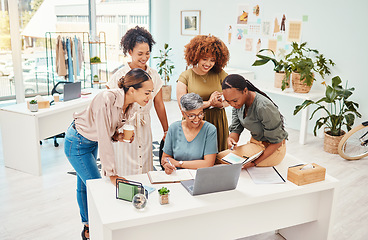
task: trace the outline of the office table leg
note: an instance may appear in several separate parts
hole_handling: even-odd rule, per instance
[[[307,136],[308,124],[309,111],[309,107],[308,107],[304,109],[300,112],[302,113],[301,120],[300,130],[299,143],[303,145],[305,144]]]
[[[14,113],[6,111],[1,111],[1,122],[2,140],[5,166],[17,170],[39,176],[42,174],[40,155],[39,137],[38,122],[36,117],[28,115]]]

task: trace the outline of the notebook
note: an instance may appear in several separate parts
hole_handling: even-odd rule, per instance
[[[222,160],[226,162],[231,164],[235,164],[242,163],[242,165],[244,165],[257,159],[263,152],[263,150],[262,150],[257,153],[251,156],[245,156],[241,157],[231,152],[222,158]]]
[[[193,180],[181,181],[181,183],[187,190],[191,195],[198,195],[217,192],[223,191],[232,190],[236,188],[242,167],[242,164],[222,164],[220,165],[216,165],[212,167],[205,168],[201,168],[197,170],[195,179]]]
[[[63,93],[64,93],[63,101],[65,102],[71,100],[76,99],[81,97],[81,82],[74,82],[76,83],[72,83],[64,84],[64,89]]]
[[[171,174],[169,175],[167,174],[163,171],[150,171],[147,173],[150,181],[152,184],[161,183],[170,183],[181,182],[179,181],[194,179],[194,177],[188,169],[178,169]]]

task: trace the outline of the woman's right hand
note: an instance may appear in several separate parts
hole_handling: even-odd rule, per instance
[[[237,141],[233,138],[232,137],[228,137],[227,141],[228,143],[228,147],[229,149],[236,146],[237,145]]]
[[[165,169],[165,173],[169,175],[173,173],[175,170],[176,172],[176,170],[175,166],[170,164],[166,159],[163,165],[164,169]]]

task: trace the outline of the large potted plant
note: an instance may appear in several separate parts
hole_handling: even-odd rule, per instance
[[[259,58],[251,65],[254,66],[260,66],[265,64],[269,62],[269,61],[273,62],[274,66],[275,76],[274,85],[276,88],[280,88],[285,91],[285,88],[289,88],[290,84],[290,76],[286,76],[285,71],[285,69],[289,67],[289,66],[286,62],[281,59],[282,60],[277,60],[274,53],[271,49],[263,49],[259,51],[259,52],[256,56]],[[264,51],[267,51],[271,53],[272,53],[273,57],[268,56],[259,54],[260,53]]]
[[[325,76],[330,74],[330,66],[334,66],[336,64],[330,59],[326,59],[318,50],[309,48],[306,47],[307,43],[306,42],[299,44],[293,41],[292,45],[292,51],[285,56],[285,61],[288,63],[289,67],[285,68],[286,75],[288,76],[292,75],[291,79],[294,91],[300,93],[308,93],[310,90],[315,79],[315,73],[317,73],[324,79]]]
[[[310,105],[317,105],[317,107],[309,118],[312,119],[315,113],[320,110],[324,110],[325,115],[321,116],[316,122],[314,129],[314,134],[316,137],[316,131],[325,125],[324,151],[336,154],[338,145],[345,132],[341,127],[346,126],[347,132],[351,129],[355,120],[355,116],[360,118],[361,114],[357,110],[359,104],[349,100],[349,97],[353,94],[354,88],[342,87],[342,82],[339,76],[335,76],[332,80],[331,86],[326,86],[325,96],[317,101],[305,100],[302,104],[295,107],[294,114],[295,115],[300,111]]]
[[[166,42],[164,45],[164,49],[160,51],[160,56],[154,57],[154,59],[159,59],[159,61],[157,64],[158,73],[159,73],[161,77],[164,81],[164,86],[162,87],[163,99],[165,101],[170,101],[171,99],[171,93],[172,89],[170,84],[169,86],[168,83],[172,74],[172,70],[175,68],[172,61],[169,58],[169,52],[172,50]]]

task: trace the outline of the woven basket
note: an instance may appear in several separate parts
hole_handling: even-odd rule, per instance
[[[275,88],[281,88],[282,84],[282,80],[284,79],[286,74],[283,72],[275,72],[275,76],[274,85]],[[287,88],[290,88],[290,75],[289,78],[287,82],[289,84],[285,87]]]
[[[305,83],[304,82],[304,81],[300,79],[300,74],[298,73],[292,72],[292,84],[294,92],[299,93],[307,93],[311,90],[313,83],[309,86]],[[314,73],[313,76],[314,78]]]
[[[329,131],[325,131],[324,134],[324,151],[329,152],[327,153],[337,154],[338,152],[338,146],[341,140],[344,137],[345,133],[343,130],[343,135],[339,136],[333,136],[329,134],[331,132]]]

